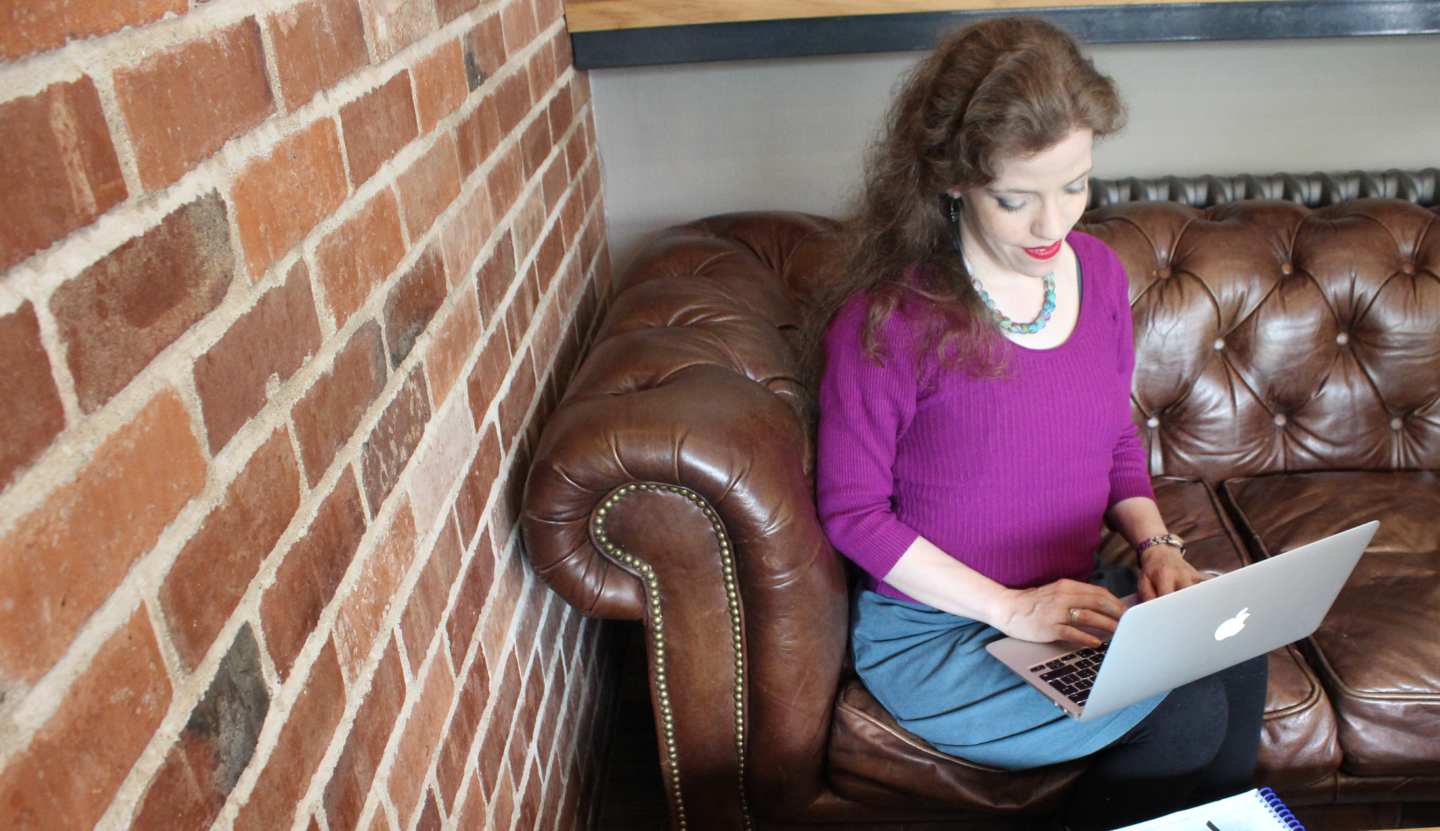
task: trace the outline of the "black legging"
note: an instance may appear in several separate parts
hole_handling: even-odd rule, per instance
[[[1108,831],[1249,789],[1259,747],[1268,673],[1267,656],[1261,656],[1171,691],[1157,708],[1117,741],[1095,755],[1096,763],[1076,783],[1058,820],[1073,831]]]

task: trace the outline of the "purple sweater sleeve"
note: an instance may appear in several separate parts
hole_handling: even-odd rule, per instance
[[[887,327],[887,353],[883,366],[876,366],[864,353],[860,334],[864,315],[862,298],[856,298],[841,310],[825,335],[827,361],[819,391],[819,420],[817,442],[817,506],[822,524],[833,545],[878,581],[883,579],[920,534],[896,518],[892,499],[894,488],[893,469],[898,441],[914,417],[918,387],[913,357],[900,326]]]

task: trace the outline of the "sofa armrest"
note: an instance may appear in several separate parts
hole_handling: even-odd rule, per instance
[[[740,264],[718,275],[682,274],[640,282],[617,297],[595,346],[541,435],[531,467],[521,518],[526,550],[537,574],[574,607],[590,616],[644,619],[662,765],[675,828],[749,828],[751,817],[780,817],[800,809],[822,791],[825,748],[847,637],[848,600],[842,565],[820,529],[813,504],[809,437],[790,344],[753,296],[748,282],[764,269]]]

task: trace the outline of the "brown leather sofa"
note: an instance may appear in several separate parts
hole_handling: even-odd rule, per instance
[[[992,770],[940,753],[897,725],[847,669],[847,570],[817,525],[813,498],[809,391],[798,362],[799,324],[817,272],[834,251],[835,223],[805,214],[749,213],[709,218],[661,233],[619,281],[594,344],[536,445],[521,521],[536,573],[588,616],[645,620],[653,704],[673,828],[906,827],[1038,827],[1085,766],[1084,760],[1020,773]],[[1117,250],[1130,276],[1137,359],[1132,410],[1147,445],[1160,507],[1200,568],[1225,571],[1375,517],[1381,530],[1319,632],[1273,654],[1258,784],[1275,788],[1314,827],[1440,825],[1440,372],[1440,170],[1410,174],[1097,181],[1081,228]],[[1102,553],[1112,559],[1134,558],[1122,541],[1108,537]]]

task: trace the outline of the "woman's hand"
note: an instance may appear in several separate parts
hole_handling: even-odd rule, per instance
[[[1113,633],[1126,607],[1108,591],[1100,587],[1063,578],[1057,582],[1031,589],[1011,590],[1008,616],[993,625],[1009,636],[1040,643],[1064,640],[1092,647],[1102,644],[1100,639],[1077,628],[1083,626]]]
[[[1141,556],[1141,573],[1139,583],[1139,593],[1142,601],[1147,601],[1199,583],[1204,579],[1183,557],[1179,548],[1165,544],[1158,544],[1146,549]]]

